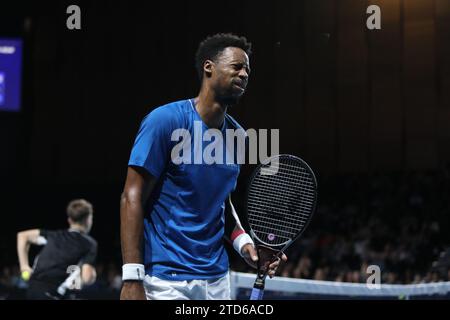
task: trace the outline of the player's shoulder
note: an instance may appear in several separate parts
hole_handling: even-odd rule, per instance
[[[175,122],[177,123],[182,121],[186,115],[190,110],[190,103],[191,103],[189,99],[179,100],[180,101],[171,102],[161,106],[158,106],[148,113],[144,119],[144,121],[150,121]]]
[[[50,240],[55,242],[58,243],[69,241],[73,241],[68,239],[73,239],[72,234],[75,232],[73,232],[69,229],[55,229],[51,230],[47,229],[40,229],[40,236],[41,236],[47,240],[50,241]]]
[[[40,233],[41,236],[48,235],[62,235],[68,232],[68,229],[39,229]]]
[[[97,248],[97,242],[93,237],[88,234],[84,233],[79,233],[79,236],[87,243],[89,247],[93,247]]]
[[[229,127],[231,127],[233,129],[240,129],[244,130],[244,129],[232,116],[227,113],[225,114],[225,118],[228,123]]]
[[[65,230],[53,230],[42,228],[40,228],[39,231],[39,236],[40,236],[47,239],[48,238],[51,236],[57,235],[62,233]]]
[[[83,234],[83,235],[87,241],[88,241],[90,245],[96,248],[97,246],[98,245],[96,240],[91,236],[87,234]]]

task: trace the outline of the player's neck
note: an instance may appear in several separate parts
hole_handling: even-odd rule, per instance
[[[206,88],[202,88],[199,94],[195,99],[195,106],[198,113],[206,125],[211,128],[219,128],[222,126],[227,108],[227,106],[221,103],[217,98],[214,92]]]
[[[87,231],[86,227],[85,227],[81,225],[72,224],[69,229],[69,230],[74,231],[80,232],[83,233],[87,233]]]

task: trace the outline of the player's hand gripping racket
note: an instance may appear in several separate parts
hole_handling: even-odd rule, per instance
[[[255,243],[259,259],[257,265],[257,277],[249,300],[262,300],[264,291],[265,281],[269,265],[278,259],[282,254],[303,232],[309,223],[315,210],[317,198],[317,183],[315,175],[306,162],[296,156],[288,155],[278,155],[270,158],[255,169],[250,181],[247,197],[247,217],[250,228],[250,233]]]

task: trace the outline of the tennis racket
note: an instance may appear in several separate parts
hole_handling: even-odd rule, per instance
[[[282,254],[303,232],[308,225],[315,210],[317,199],[317,180],[312,170],[306,162],[294,155],[278,155],[272,157],[257,167],[251,177],[248,189],[246,206],[247,212],[247,219],[252,237],[258,254],[257,275],[251,295],[250,300],[262,300],[264,292],[265,282],[269,265],[278,259]]]

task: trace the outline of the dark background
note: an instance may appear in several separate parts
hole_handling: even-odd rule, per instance
[[[83,197],[91,201],[95,208],[93,235],[99,242],[99,260],[120,262],[119,229],[119,199],[125,177],[130,149],[141,120],[154,107],[173,101],[196,96],[199,87],[194,67],[194,55],[199,42],[206,36],[219,32],[233,32],[245,36],[253,43],[252,72],[247,93],[240,104],[229,112],[246,128],[280,128],[281,152],[296,154],[306,160],[317,173],[322,189],[321,200],[327,199],[326,189],[334,190],[327,181],[347,174],[368,177],[379,174],[440,171],[450,159],[450,0],[392,0],[374,1],[352,0],[313,0],[264,3],[255,1],[180,1],[114,2],[106,1],[18,1],[0,4],[0,36],[24,38],[23,104],[21,113],[0,113],[0,265],[16,263],[15,232],[28,228],[61,228],[66,226],[65,207],[70,199]],[[67,30],[66,25],[66,7],[72,4],[80,5],[82,15],[82,30]],[[382,29],[370,31],[366,27],[366,7],[374,3],[381,7]],[[242,211],[242,199],[249,168],[244,168],[235,197],[238,208]],[[441,215],[444,225],[448,219]]]

